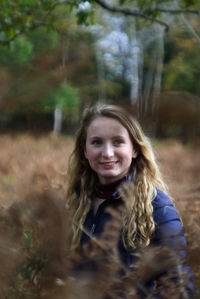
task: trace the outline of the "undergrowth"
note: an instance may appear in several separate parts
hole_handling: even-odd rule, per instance
[[[1,203],[0,216],[0,298],[5,299],[77,299],[124,298],[129,299],[138,298],[138,289],[142,290],[147,298],[154,298],[154,289],[147,287],[146,283],[158,276],[157,289],[163,298],[200,298],[199,278],[200,274],[200,223],[199,219],[200,189],[197,178],[200,172],[199,161],[199,156],[194,149],[186,149],[179,144],[173,143],[157,149],[158,159],[168,183],[176,205],[182,218],[187,242],[187,261],[181,261],[168,248],[149,248],[137,253],[137,262],[131,271],[126,270],[118,255],[117,244],[121,223],[120,210],[108,210],[112,215],[113,221],[108,223],[100,239],[94,239],[82,248],[70,249],[71,235],[71,214],[65,207],[65,199],[61,188],[65,183],[67,159],[72,148],[72,143],[67,143],[63,138],[50,136],[37,140],[29,136],[17,137],[12,139],[8,136],[1,136],[0,179],[0,199]],[[187,292],[188,277],[183,264],[189,265],[194,276],[195,291],[192,295]],[[160,276],[161,272],[166,274]],[[177,275],[177,266],[179,270]]]

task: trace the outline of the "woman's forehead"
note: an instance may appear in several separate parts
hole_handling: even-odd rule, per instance
[[[119,129],[123,128],[126,129],[124,125],[118,120],[114,118],[110,117],[103,116],[99,116],[97,117],[91,121],[91,122],[88,127],[89,128],[87,129],[92,128],[107,127],[109,125],[113,127],[117,127],[115,128]]]
[[[95,135],[95,136],[99,134],[102,135],[110,134],[113,135],[128,134],[128,132],[126,128],[121,124],[121,122],[114,118],[109,117],[99,116],[92,121],[88,127],[87,131],[87,135]]]

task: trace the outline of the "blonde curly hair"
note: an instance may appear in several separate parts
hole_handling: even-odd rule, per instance
[[[134,177],[133,181],[123,185],[120,192],[125,204],[125,209],[123,217],[122,238],[126,248],[132,248],[145,247],[150,244],[150,239],[155,229],[153,217],[153,211],[152,200],[155,198],[156,188],[166,191],[166,187],[164,183],[160,172],[156,162],[154,153],[150,142],[143,132],[138,122],[121,107],[112,105],[99,104],[93,107],[87,108],[84,112],[82,122],[80,128],[77,133],[74,149],[70,157],[68,167],[68,179],[67,202],[67,206],[73,213],[73,245],[77,245],[80,241],[84,222],[87,214],[91,207],[94,187],[98,179],[96,174],[91,168],[84,154],[88,127],[95,118],[100,117],[105,117],[112,118],[118,121],[127,129],[134,148],[137,152],[137,156],[131,166],[130,171],[134,172]],[[79,190],[77,191],[77,186]]]

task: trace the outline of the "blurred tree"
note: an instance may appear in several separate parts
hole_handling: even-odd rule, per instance
[[[168,36],[165,45],[166,55],[164,72],[163,73],[163,86],[164,90],[182,90],[190,92],[197,95],[200,95],[200,87],[199,82],[200,74],[200,70],[199,66],[200,62],[199,50],[199,46],[195,39],[191,39],[191,35],[182,28],[174,28]]]
[[[102,43],[99,43],[102,52],[101,56],[104,61],[101,66],[104,64],[104,79],[112,78],[112,81],[118,82],[119,77],[122,84],[121,90],[125,90],[125,94],[119,93],[120,102],[127,102],[126,99],[133,104],[133,110],[137,109],[139,117],[143,119],[148,115],[156,119],[159,107],[159,97],[162,86],[162,75],[164,64],[165,48],[165,41],[168,37],[165,33],[164,28],[157,23],[152,24],[144,18],[132,18],[133,6],[133,2],[135,3],[135,9],[137,6],[137,11],[143,11],[147,12],[147,7],[151,13],[156,12],[161,20],[169,25],[173,28],[174,25],[179,26],[181,22],[178,17],[174,17],[176,14],[182,18],[184,14],[195,14],[195,10],[187,9],[192,6],[197,8],[198,1],[193,2],[181,1],[163,1],[160,3],[154,1],[123,1],[120,2],[121,6],[116,6],[116,1],[111,1],[111,4],[115,3],[115,6],[110,6],[107,1],[103,7],[109,11],[115,13],[121,11],[127,17],[114,17],[112,13],[105,19],[111,30],[107,31],[102,39]],[[101,82],[102,93],[109,101],[110,99],[107,93],[107,86],[101,78]],[[194,28],[190,25],[187,29],[190,27],[190,38],[195,38],[193,42],[198,41],[198,31],[196,35]],[[102,4],[102,0],[97,2]]]
[[[37,110],[38,106],[37,101],[41,92],[45,92],[45,84],[53,75],[52,69],[47,74],[45,68],[52,68],[52,64],[53,55],[55,52],[57,44],[53,38],[52,40],[52,35],[55,36],[54,32],[45,33],[40,28],[40,40],[42,45],[44,38],[47,45],[45,51],[37,49],[37,38],[33,34],[31,37],[23,35],[17,37],[9,47],[0,46],[0,65],[2,72],[9,73],[9,79],[7,82],[7,90],[1,100],[1,109],[5,112],[14,113],[18,111],[22,112],[33,111]],[[42,64],[40,59],[44,59]],[[51,52],[47,51],[51,50]]]
[[[53,112],[56,106],[57,107],[61,109],[65,112],[66,116],[70,117],[72,120],[77,121],[78,112],[79,112],[80,99],[78,94],[78,90],[72,87],[67,83],[63,83],[60,87],[47,95],[41,102],[42,109],[47,112]]]
[[[33,43],[23,36],[19,36],[10,46],[8,49],[4,47],[0,46],[0,66],[6,66],[10,68],[14,68],[19,67],[31,61],[33,57]]]
[[[61,133],[62,125],[63,121],[63,117],[64,115],[67,119],[68,123],[76,123],[79,117],[79,112],[80,100],[77,89],[73,88],[68,84],[67,83],[63,83],[58,89],[53,92],[52,92],[45,97],[43,101],[41,101],[41,105],[43,106],[44,111],[53,114],[54,111],[54,131],[58,133]]]
[[[98,92],[96,71],[95,67],[96,63],[95,51],[93,45],[95,40],[93,35],[83,28],[78,30],[72,17],[68,20],[63,19],[63,10],[57,8],[57,31],[48,30],[48,32],[43,28],[37,28],[33,32],[24,34],[17,37],[13,40],[9,47],[0,46],[0,79],[4,84],[0,86],[0,99],[1,119],[10,121],[11,119],[16,120],[16,118],[27,119],[30,129],[33,125],[34,121],[49,119],[49,116],[53,117],[53,105],[57,105],[62,98],[62,105],[68,122],[73,122],[78,118],[80,107],[88,103],[95,102]],[[81,101],[78,99],[77,86],[81,97]],[[64,103],[64,95],[66,98]]]
[[[154,109],[157,105],[156,99],[160,90],[164,51],[163,52],[164,28],[174,24],[172,16],[199,15],[198,5],[200,0],[163,1],[153,0],[146,1],[136,0],[103,1],[99,0],[93,1],[29,0],[31,1],[18,0],[14,1],[10,0],[0,2],[0,53],[0,77],[4,83],[0,88],[0,107],[5,111],[30,115],[44,110],[41,103],[50,93],[55,94],[64,83],[79,89],[81,97],[80,105],[95,103],[99,99],[105,98],[110,102],[116,101],[128,103],[128,99],[139,91],[141,113]],[[114,16],[123,16],[127,24],[132,24],[130,28],[121,28],[121,33],[126,33],[128,40],[128,51],[124,50],[124,41],[115,43],[119,46],[117,54],[112,52],[113,63],[111,63],[110,46],[105,51],[98,54],[94,46],[101,30],[101,36],[105,35],[102,19],[102,14],[98,12],[110,12],[111,22]],[[180,76],[168,75],[166,70],[163,87],[171,88],[175,81],[179,81]],[[191,64],[184,62],[182,66],[184,81],[190,80],[190,76],[185,70],[191,71]],[[139,46],[140,57],[136,60],[136,46],[136,41]],[[86,25],[101,23],[100,30],[97,26],[89,27],[86,32]],[[168,64],[169,73],[173,72],[173,67]],[[191,31],[194,37],[198,40],[198,35]],[[105,63],[106,54],[109,61],[109,65]],[[159,38],[154,27],[159,29]],[[141,79],[136,89],[137,78]],[[82,26],[76,27],[77,22]],[[149,26],[144,28],[144,23]],[[190,91],[193,83],[190,83]]]
[[[34,29],[40,26],[44,26],[48,30],[56,27],[56,23],[57,21],[54,13],[57,6],[67,7],[68,14],[73,12],[76,16],[79,24],[90,24],[94,22],[94,13],[96,8],[100,7],[114,14],[119,14],[141,18],[147,21],[153,22],[162,25],[166,28],[168,28],[168,24],[162,20],[162,14],[193,14],[199,15],[199,0],[185,0],[177,1],[178,6],[174,8],[171,0],[166,0],[162,1],[156,0],[143,1],[139,0],[121,0],[115,1],[93,0],[73,0],[69,1],[55,0],[30,0],[26,1],[22,0],[2,0],[0,3],[0,40],[4,43],[8,43],[13,40],[16,36]]]

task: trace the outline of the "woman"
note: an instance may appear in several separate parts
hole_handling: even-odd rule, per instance
[[[166,194],[166,187],[156,163],[151,144],[148,139],[144,134],[138,122],[134,119],[124,110],[121,107],[109,105],[98,105],[86,110],[83,116],[82,123],[77,135],[74,150],[69,161],[68,202],[68,206],[73,212],[73,245],[82,244],[89,241],[91,236],[100,237],[105,225],[112,218],[107,216],[106,209],[110,206],[116,208],[121,205],[125,207],[123,214],[123,222],[119,239],[119,244],[118,249],[122,260],[127,268],[132,266],[134,262],[133,252],[151,245],[165,245],[173,249],[178,252],[179,256],[185,256],[185,239],[183,234],[182,225],[178,214],[172,202]],[[118,187],[122,188],[122,194],[125,194],[123,199],[120,195]],[[130,186],[124,193],[123,188],[126,184]]]

